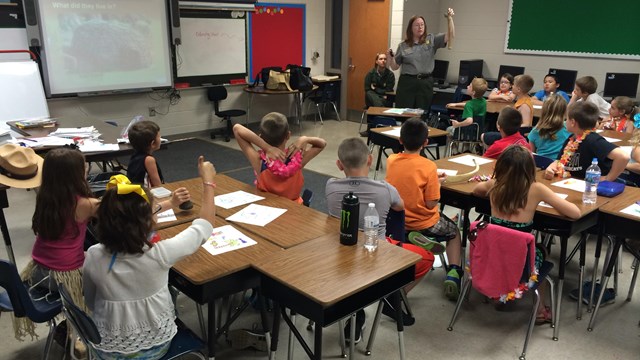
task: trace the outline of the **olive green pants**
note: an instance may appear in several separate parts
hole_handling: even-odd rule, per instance
[[[411,76],[401,75],[397,86],[395,103],[397,108],[419,108],[424,109],[425,113],[429,112],[433,97],[433,79],[432,77],[421,79]]]

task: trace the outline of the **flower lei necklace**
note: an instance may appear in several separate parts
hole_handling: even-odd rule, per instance
[[[568,144],[565,146],[564,151],[560,159],[560,163],[565,167],[569,162],[569,161],[573,156],[578,148],[580,144],[590,133],[594,131],[593,129],[584,131],[582,135],[571,138]]]
[[[302,168],[302,151],[298,150],[293,153],[292,154],[287,154],[287,158],[284,162],[280,160],[273,160],[267,159],[266,154],[263,150],[259,152],[261,160],[263,160],[267,167],[267,169],[275,175],[286,178],[290,177]]]

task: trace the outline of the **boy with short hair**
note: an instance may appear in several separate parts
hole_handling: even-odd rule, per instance
[[[402,125],[400,135],[400,142],[405,148],[404,152],[390,155],[387,161],[387,173],[386,180],[397,189],[405,204],[405,226],[407,230],[416,231],[425,236],[447,241],[446,252],[450,266],[444,285],[445,296],[452,300],[456,300],[459,294],[460,280],[463,274],[461,266],[461,242],[458,227],[453,221],[438,211],[438,204],[440,197],[440,180],[435,163],[424,157],[420,156],[420,151],[428,143],[428,127],[418,118],[411,118]]]
[[[624,170],[629,160],[629,155],[617,146],[610,143],[604,138],[595,132],[595,127],[597,123],[599,114],[598,109],[594,104],[586,101],[579,101],[570,106],[566,123],[567,130],[573,134],[565,143],[557,161],[548,166],[545,172],[545,178],[550,179],[555,175],[566,177],[565,171],[573,177],[583,179],[587,169],[591,164],[593,158],[597,158],[599,167],[602,175],[601,180],[615,181]]]
[[[586,101],[595,105],[598,110],[598,117],[601,119],[606,119],[609,115],[610,104],[599,95],[596,93],[598,84],[595,78],[591,76],[584,76],[576,80],[574,88],[569,104],[570,105],[580,101]]]
[[[486,114],[487,101],[483,96],[488,87],[487,81],[482,78],[474,78],[467,87],[467,94],[473,98],[467,102],[459,103],[453,103],[447,104],[447,107],[464,106],[464,107],[461,117],[462,121],[452,120],[451,122],[452,126],[448,127],[447,131],[453,136],[455,128],[471,125],[474,121],[474,117],[478,116],[483,118]]]
[[[127,176],[133,184],[142,184],[148,187],[154,187],[161,186],[164,182],[161,169],[152,153],[160,148],[161,144],[160,129],[158,125],[152,121],[144,120],[136,123],[129,129],[128,134],[130,145],[134,148],[135,152],[131,157],[127,169]]]
[[[234,135],[242,151],[249,161],[256,176],[256,186],[258,190],[269,192],[302,203],[300,193],[304,184],[302,169],[307,163],[321,152],[326,145],[326,141],[322,138],[301,136],[287,147],[287,143],[291,135],[287,119],[283,114],[273,112],[265,115],[260,122],[260,135],[239,124],[233,126]],[[255,150],[254,145],[260,149]]]
[[[514,106],[520,113],[522,117],[522,123],[521,127],[531,129],[533,122],[533,106],[531,98],[528,93],[534,85],[534,81],[532,77],[525,74],[515,76],[512,92],[516,95],[516,102]],[[502,138],[502,135],[498,132],[488,132],[481,135],[482,142],[487,146],[493,145],[493,143]]]
[[[365,142],[358,138],[349,138],[342,141],[338,149],[338,159],[336,163],[337,167],[345,173],[346,177],[341,179],[332,178],[327,181],[325,192],[330,215],[339,218],[341,214],[341,204],[343,196],[352,191],[360,200],[359,221],[359,229],[363,229],[364,215],[369,203],[375,203],[379,216],[380,226],[384,227],[389,209],[400,211],[404,210],[404,204],[397,190],[391,185],[385,181],[369,179],[368,174],[372,161],[372,157]],[[429,245],[424,248],[411,244],[402,243],[402,247],[416,253],[423,258],[416,265],[414,282],[404,287],[407,292],[417,284],[428,272],[432,267],[434,259],[433,252],[441,254],[444,250],[444,246],[436,242],[429,242]],[[356,312],[356,343],[360,341],[365,319],[364,309]],[[395,319],[395,311],[386,301],[382,313]],[[403,323],[407,326],[412,324],[416,320],[403,312]],[[345,338],[349,339],[349,322],[345,328]],[[391,242],[395,244],[405,241],[403,239],[395,239]]]
[[[483,156],[487,157],[497,159],[504,150],[509,146],[515,144],[521,145],[531,149],[527,141],[522,135],[519,130],[522,123],[522,116],[520,112],[512,107],[506,107],[501,110],[497,120],[497,126],[502,138],[494,142],[486,151]]]
[[[543,89],[535,93],[531,99],[534,105],[542,105],[548,96],[552,94],[556,94],[561,96],[569,103],[570,99],[569,95],[565,92],[558,89],[560,85],[557,80],[557,75],[548,73],[550,74],[545,75],[543,82]]]

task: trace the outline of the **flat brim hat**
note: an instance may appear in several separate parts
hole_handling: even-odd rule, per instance
[[[0,145],[0,184],[6,185],[11,187],[20,188],[34,188],[41,186],[43,158],[36,154],[33,149],[12,144]]]

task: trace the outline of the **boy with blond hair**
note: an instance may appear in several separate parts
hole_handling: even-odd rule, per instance
[[[451,103],[447,104],[447,108],[463,106],[464,107],[461,117],[462,121],[452,120],[451,123],[453,125],[446,129],[452,136],[456,128],[463,127],[470,125],[474,122],[474,117],[484,117],[486,114],[487,102],[483,96],[488,87],[487,81],[482,78],[474,78],[467,87],[467,94],[473,98],[467,102],[457,103]]]
[[[596,93],[598,84],[594,77],[590,76],[584,76],[576,80],[569,104],[570,105],[580,101],[590,102],[596,106],[598,110],[598,115],[600,119],[606,119],[609,115],[610,104],[599,95]]]

